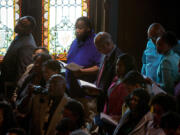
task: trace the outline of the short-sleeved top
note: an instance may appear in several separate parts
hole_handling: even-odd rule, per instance
[[[178,65],[180,58],[173,50],[171,50],[168,52],[163,56],[157,71],[157,79],[158,79],[157,81],[160,85],[166,92],[170,94],[174,94],[174,90],[175,84],[179,79],[180,76],[178,70]]]
[[[71,46],[68,52],[67,61],[68,64],[72,62],[73,62],[84,67],[85,68],[91,67],[96,65],[99,66],[101,58],[101,55],[97,50],[95,46],[94,41],[95,34],[93,33],[83,42],[84,41],[79,41],[76,39],[73,41]],[[68,87],[70,87],[70,83],[72,75],[70,71],[68,70],[66,70],[66,78]]]

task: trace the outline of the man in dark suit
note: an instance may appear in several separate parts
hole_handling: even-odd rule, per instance
[[[115,46],[113,42],[110,34],[106,32],[99,32],[96,36],[94,40],[95,44],[96,47],[99,52],[105,55],[104,58],[104,60],[102,61],[98,76],[97,77],[96,83],[97,87],[102,89],[103,91],[103,93],[99,96],[98,101],[97,108],[98,106],[98,112],[101,112],[104,106],[104,104],[106,97],[107,93],[107,89],[108,89],[112,81],[115,76],[116,72],[115,67],[116,69],[116,63],[118,56],[122,54],[122,53],[119,49],[119,48]]]
[[[1,89],[0,93],[3,94],[4,94],[4,90],[6,86],[6,84],[16,84],[16,83],[20,77],[24,72],[26,68],[26,66],[32,63],[32,57],[33,51],[36,47],[36,44],[34,39],[31,33],[33,30],[36,24],[36,22],[34,18],[30,16],[23,16],[25,17],[21,17],[15,27],[15,33],[17,33],[17,35],[13,41],[12,42],[5,56],[4,57],[1,67],[1,74],[0,78],[1,84]]]

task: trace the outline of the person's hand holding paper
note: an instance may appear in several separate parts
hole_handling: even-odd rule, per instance
[[[83,75],[82,69],[77,70],[73,71],[72,70],[74,77],[79,78],[81,78]]]
[[[102,91],[103,90],[97,87],[96,86],[95,84],[87,82],[88,81],[78,80],[78,82],[81,88],[82,87],[85,91],[85,93],[89,96],[97,96],[101,94]]]

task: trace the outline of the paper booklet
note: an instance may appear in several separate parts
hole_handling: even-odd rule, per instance
[[[94,87],[92,88],[97,88],[95,84],[82,80],[78,80],[79,84],[81,87],[85,86]]]
[[[63,66],[63,67],[67,66],[67,63],[64,62],[59,60],[59,61]]]
[[[100,119],[102,119],[102,121],[103,121],[110,124],[117,126],[118,124],[118,122],[114,120],[108,115],[107,115],[104,113],[100,113]]]
[[[72,71],[77,71],[83,68],[83,66],[81,66],[73,62],[68,64],[61,61],[60,62],[64,67],[64,68],[68,69]]]
[[[160,94],[158,93],[162,93],[166,94],[166,92],[155,84],[154,82],[152,85],[152,91],[154,94],[155,95]]]

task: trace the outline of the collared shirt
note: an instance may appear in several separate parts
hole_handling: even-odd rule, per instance
[[[84,67],[84,68],[88,68],[94,66],[99,66],[101,58],[101,55],[97,50],[94,44],[94,40],[95,34],[93,33],[85,40],[87,41],[82,42],[82,41],[80,42],[76,39],[73,41],[71,46],[68,52],[67,61],[67,63],[69,63],[73,62]],[[69,89],[70,87],[72,75],[70,71],[68,70],[66,70],[66,78],[68,86]]]
[[[107,57],[106,59],[108,60],[112,54],[113,52],[116,48],[115,45],[112,50],[106,55],[104,55],[104,58]]]
[[[168,52],[163,56],[157,71],[157,79],[158,79],[157,81],[160,85],[166,92],[170,94],[174,94],[174,88],[175,84],[178,80],[180,76],[178,70],[178,65],[180,58],[173,50],[171,50]]]
[[[143,64],[141,72],[142,74],[150,78],[154,81],[156,82],[157,80],[157,69],[161,59],[162,55],[160,55],[157,51],[155,44],[153,43],[151,39],[147,42],[147,46],[143,54],[142,62]]]

